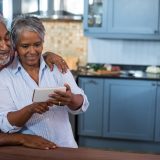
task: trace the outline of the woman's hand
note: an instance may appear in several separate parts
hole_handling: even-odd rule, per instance
[[[52,72],[54,65],[55,64],[57,66],[60,72],[65,73],[67,72],[68,66],[64,59],[60,56],[54,53],[50,52],[45,52],[43,55],[45,61],[50,68]]]
[[[33,113],[31,114],[37,113],[41,114],[49,110],[49,106],[54,105],[50,102],[40,102],[36,103],[32,103],[30,106],[30,111]]]
[[[70,109],[75,110],[76,110],[81,107],[82,103],[83,103],[83,99],[82,95],[77,94],[73,94],[71,91],[71,89],[69,85],[67,84],[63,85],[66,87],[66,92],[58,91],[54,91],[54,94],[50,94],[49,97],[53,99],[48,100],[51,102],[56,105],[62,106],[67,105]]]
[[[10,111],[7,115],[8,120],[12,126],[13,125],[20,127],[24,126],[25,123],[31,118],[34,113],[38,113],[41,114],[49,110],[49,106],[51,106],[54,104],[51,102],[39,102],[37,103],[33,103],[21,109],[16,111],[11,112]]]

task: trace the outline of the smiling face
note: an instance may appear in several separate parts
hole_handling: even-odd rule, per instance
[[[7,64],[8,63],[9,63],[11,55],[12,55],[12,51],[10,41],[9,33],[6,27],[3,23],[0,22],[0,68]]]
[[[19,59],[23,67],[27,69],[29,67],[39,67],[40,62],[40,58],[43,48],[43,42],[38,33],[31,31],[23,30],[19,36],[18,42],[16,46],[16,50],[19,57]]]

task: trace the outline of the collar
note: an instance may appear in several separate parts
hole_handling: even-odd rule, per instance
[[[18,56],[15,56],[14,60],[13,61],[13,62],[9,67],[14,74],[16,74],[22,70],[20,69],[24,69],[19,60]],[[40,71],[42,71],[47,68],[47,65],[44,60],[43,56],[41,56],[40,61]]]

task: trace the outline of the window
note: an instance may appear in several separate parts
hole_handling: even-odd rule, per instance
[[[39,1],[37,0],[22,0],[21,3],[21,8],[22,14],[29,13],[35,13],[39,11],[39,6],[38,8]]]

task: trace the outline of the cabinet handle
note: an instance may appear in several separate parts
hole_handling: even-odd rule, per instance
[[[88,83],[92,83],[96,85],[97,83],[97,82],[93,80],[89,80],[91,81],[88,81]]]
[[[152,83],[152,86],[156,86],[156,83]]]
[[[159,34],[159,32],[160,31],[156,30],[155,29],[154,34]]]
[[[89,31],[87,30],[89,29],[84,29],[85,32]]]

